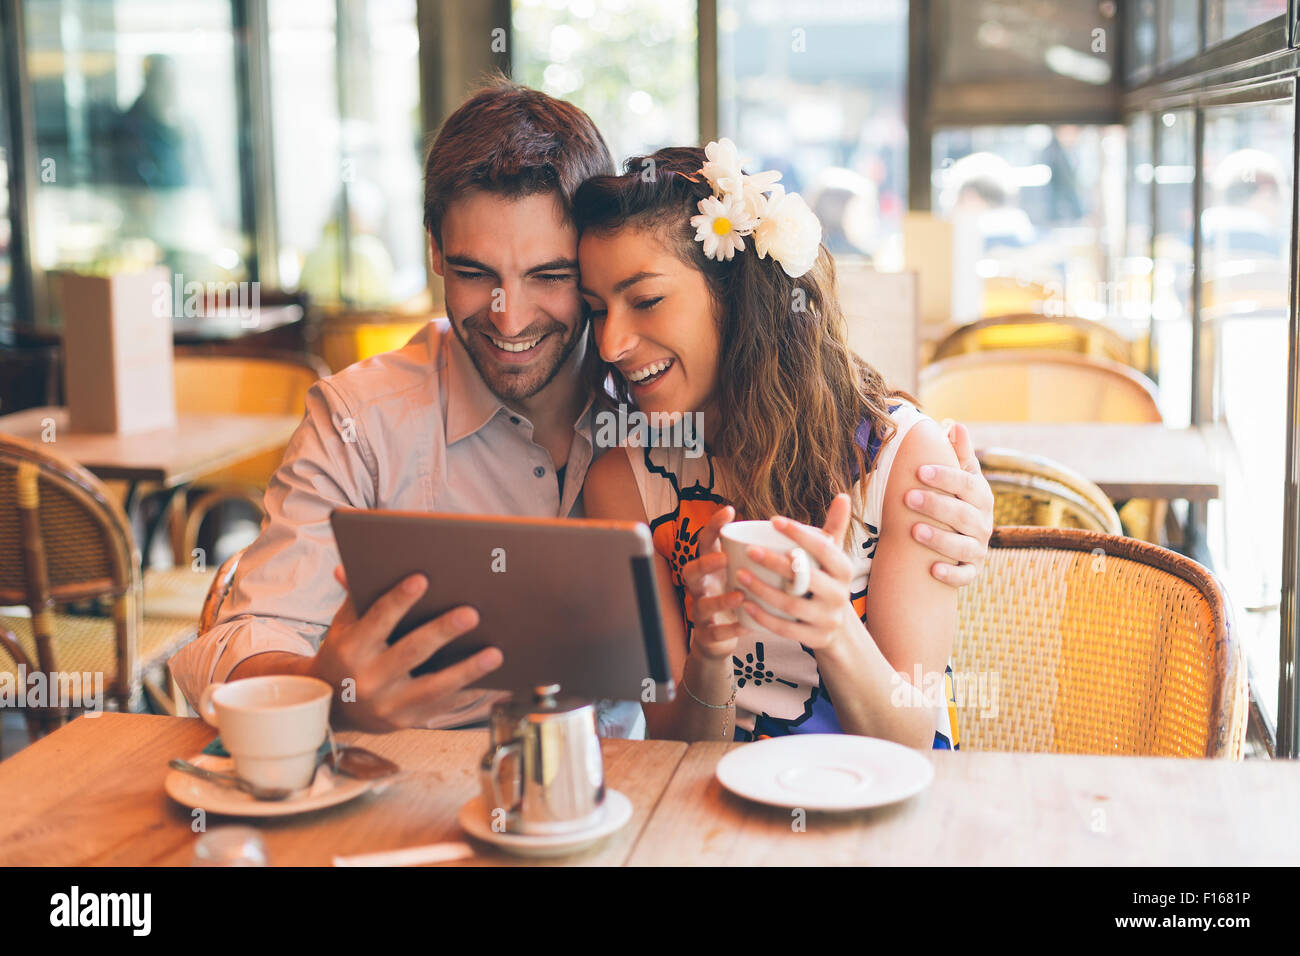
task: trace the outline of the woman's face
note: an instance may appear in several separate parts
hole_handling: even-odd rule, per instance
[[[629,227],[612,232],[588,233],[580,239],[579,253],[582,293],[592,312],[594,340],[602,357],[626,383],[638,408],[647,413],[695,412],[703,409],[714,392],[720,346],[719,327],[704,274],[674,256],[655,231]]]

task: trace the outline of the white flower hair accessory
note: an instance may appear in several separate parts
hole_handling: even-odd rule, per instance
[[[771,256],[791,278],[799,278],[811,269],[817,257],[821,234],[820,221],[797,193],[786,194],[779,182],[782,173],[773,170],[747,175],[742,172],[738,151],[730,139],[724,138],[705,146],[706,161],[699,172],[712,187],[713,195],[697,202],[698,214],[689,220],[706,256],[717,261],[730,260],[745,248],[743,237],[752,235],[759,258]]]

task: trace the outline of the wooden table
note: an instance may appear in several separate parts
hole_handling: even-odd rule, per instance
[[[179,486],[211,472],[286,444],[301,420],[297,415],[178,415],[176,427],[121,435],[70,431],[66,407],[36,407],[0,417],[0,432],[43,445],[48,423],[52,423],[54,440],[48,443],[51,450],[75,461],[102,479],[157,483],[167,487]]]
[[[1096,483],[1112,500],[1123,501],[1132,498],[1183,499],[1191,501],[1206,501],[1220,496],[1229,444],[1221,427],[1172,428],[1161,424],[1053,423],[998,423],[967,423],[975,448],[1006,448],[1049,458],[1079,473]]]
[[[851,814],[806,814],[750,804],[722,790],[712,771],[728,744],[608,740],[603,743],[607,782],[630,797],[636,814],[624,829],[588,853],[552,861],[517,860],[481,845],[472,863],[639,865],[876,864],[1294,865],[1300,858],[1300,763],[1288,761],[1228,761],[933,752],[937,778],[927,792],[896,806]],[[195,719],[108,714],[78,719],[0,764],[0,865],[187,865],[193,850],[192,814],[163,793],[168,758],[195,754],[213,737],[212,729]],[[385,790],[338,807],[280,820],[257,821],[273,865],[327,865],[332,857],[465,838],[455,820],[460,807],[478,792],[477,763],[487,744],[482,731],[407,731],[385,736],[339,735],[395,759],[408,773]],[[208,826],[230,822],[213,815]]]

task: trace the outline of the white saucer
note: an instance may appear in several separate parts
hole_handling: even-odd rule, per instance
[[[464,805],[459,813],[458,821],[469,836],[521,856],[534,857],[550,857],[570,854],[586,848],[623,827],[632,816],[633,808],[629,799],[617,790],[607,788],[600,821],[589,829],[574,833],[555,835],[530,835],[499,832],[492,828],[488,809],[481,796],[477,796]]]
[[[876,807],[898,802],[924,790],[934,778],[933,763],[918,751],[890,741],[847,734],[794,734],[757,741],[731,750],[718,762],[715,773],[720,783],[738,796],[773,806],[820,811],[841,811]]]
[[[260,801],[242,790],[199,778],[175,769],[170,769],[163,785],[169,796],[184,806],[224,815],[246,817],[277,817],[307,812],[340,804],[351,800],[372,789],[375,784],[385,781],[363,780],[333,774],[328,766],[322,765],[318,769],[312,785],[297,792],[283,801]],[[228,757],[201,754],[188,759],[192,764],[218,772],[233,773],[233,761]]]

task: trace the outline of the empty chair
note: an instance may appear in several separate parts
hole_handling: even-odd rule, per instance
[[[1087,319],[1068,316],[1055,317],[1030,313],[987,317],[955,329],[938,344],[933,358],[937,360],[968,353],[1009,349],[1046,349],[1072,352],[1132,365],[1133,346],[1113,329]]]
[[[954,356],[928,365],[920,374],[919,397],[929,415],[936,418],[952,418],[964,421],[1077,422],[1153,423],[1162,421],[1153,382],[1133,369],[1114,361],[1060,351],[1007,349]]]
[[[1123,533],[1120,519],[1109,499],[1093,482],[1060,464],[1044,458],[1004,449],[983,449],[978,454],[982,471],[994,494],[994,526],[1021,525],[1076,528],[1117,535]]]
[[[1010,314],[1040,312],[1048,307],[1054,297],[1059,299],[1060,293],[1059,288],[1050,289],[1044,284],[1009,275],[994,275],[983,279],[982,285],[980,316],[996,316]]]
[[[976,582],[962,590],[953,664],[963,749],[1068,753],[1241,758],[1248,705],[1242,650],[1230,628],[1225,597],[1214,576],[1192,560],[1144,541],[1078,530],[1010,527],[994,531],[988,562]]]
[[[955,356],[934,363],[921,370],[919,397],[925,411],[935,419],[950,418],[962,421],[1117,423],[1158,423],[1162,421],[1154,384],[1141,373],[1118,362],[1063,351],[1008,349]],[[1131,500],[1119,509],[1126,532],[1157,543],[1167,507],[1164,501]]]
[[[52,453],[45,447],[0,434],[0,606],[26,606],[30,616],[0,615],[0,669],[14,673],[20,665],[44,673],[89,674],[122,709],[137,708],[143,701],[143,677],[196,633],[194,617],[143,617],[138,552],[126,516],[99,479],[76,464]],[[27,714],[30,730],[45,729],[67,716],[59,706]]]
[[[330,373],[322,360],[305,353],[266,351],[246,354],[206,351],[199,347],[177,348],[173,366],[177,411],[192,414],[247,414],[304,415],[307,390],[320,378]],[[282,460],[284,448],[273,449],[199,478],[193,491],[198,493],[182,510],[183,497],[173,498],[172,531],[174,558],[178,566],[186,564],[197,542],[201,523],[213,508],[229,500],[245,500],[261,517],[264,489]]]

